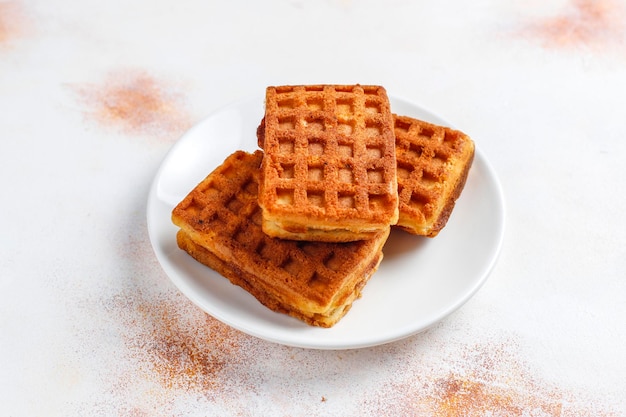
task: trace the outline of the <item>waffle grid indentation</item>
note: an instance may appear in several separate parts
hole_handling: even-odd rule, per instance
[[[275,194],[278,204],[313,207],[323,209],[331,205],[337,209],[372,210],[367,200],[369,194],[377,195],[388,193],[389,187],[383,183],[392,181],[392,175],[375,166],[376,162],[394,155],[388,147],[394,145],[386,139],[388,105],[383,104],[386,99],[377,87],[345,86],[277,86],[273,95],[269,95],[266,106],[276,108],[277,129],[274,138],[265,138],[267,151],[274,159]],[[355,135],[364,138],[364,142],[354,142]],[[325,116],[324,111],[333,113],[334,117]],[[324,158],[324,166],[320,165],[319,158]],[[321,188],[325,191],[323,195],[317,191]]]

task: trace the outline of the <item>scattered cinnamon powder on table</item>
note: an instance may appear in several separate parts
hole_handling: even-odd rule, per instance
[[[116,311],[124,322],[124,340],[132,360],[145,378],[156,382],[167,390],[178,389],[197,392],[210,397],[230,382],[223,379],[223,375],[229,366],[237,364],[240,359],[241,342],[245,339],[245,335],[211,317],[192,304],[181,295],[176,294],[172,297],[166,295],[146,298],[138,296],[119,295],[111,305],[112,311]]]
[[[10,2],[0,2],[0,46],[9,44],[12,39],[18,36],[22,33],[24,24],[24,14],[21,5],[17,2],[12,1]]]
[[[517,393],[515,387],[492,385],[486,382],[458,376],[452,374],[436,381],[436,387],[435,394],[432,399],[432,406],[435,416],[443,417],[483,415],[504,416],[522,416],[530,412],[539,413],[544,416],[562,416],[562,405],[559,401]]]
[[[573,393],[543,381],[530,373],[529,369],[516,352],[514,342],[507,341],[490,344],[464,347],[458,355],[427,361],[428,368],[423,369],[418,361],[402,372],[402,379],[388,384],[375,395],[369,394],[364,406],[369,414],[415,416],[446,417],[467,417],[476,416],[509,417],[537,416],[550,417],[605,417],[616,416],[612,411],[587,405]]]
[[[111,72],[102,83],[81,86],[77,90],[85,106],[85,110],[88,116],[103,126],[116,128],[127,134],[138,134],[154,136],[177,136],[190,126],[190,118],[186,110],[183,94],[175,87],[141,70]]]
[[[542,40],[547,47],[578,47],[583,46],[596,47],[608,42],[621,41],[624,35],[624,29],[623,25],[624,15],[623,7],[614,0],[570,0],[566,9],[560,14],[529,24],[526,29],[529,34]]]

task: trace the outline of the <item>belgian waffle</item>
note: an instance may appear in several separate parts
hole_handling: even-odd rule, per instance
[[[377,269],[382,257],[382,248],[389,234],[389,227],[371,239],[345,243],[309,242],[277,239],[267,236],[261,229],[262,216],[258,201],[259,168],[264,153],[258,149],[254,154],[238,151],[231,155],[188,194],[172,211],[172,221],[181,229],[177,236],[178,245],[198,261],[214,269],[235,284],[245,289],[270,309],[296,317],[309,324],[324,327],[331,327],[344,316],[361,293],[362,288]]]
[[[396,138],[397,177],[399,197],[399,219],[397,226],[411,233],[431,237],[435,237],[446,224],[455,204],[463,189],[473,160],[475,146],[470,137],[459,131],[429,123],[409,117],[394,115],[394,130]]]
[[[259,201],[263,215],[262,229],[270,236],[298,240],[334,241],[350,241],[371,238],[398,221],[398,202],[393,125],[389,102],[385,89],[379,86],[344,85],[272,86],[266,89],[265,114],[257,131],[258,143],[265,152],[261,170]]]

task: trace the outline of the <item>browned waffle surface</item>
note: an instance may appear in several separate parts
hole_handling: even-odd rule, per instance
[[[397,175],[400,213],[398,226],[411,233],[431,237],[435,237],[446,224],[458,198],[463,190],[474,155],[474,143],[469,136],[459,131],[425,122],[414,118],[394,115],[394,128],[396,140]]]
[[[264,233],[261,226],[261,212],[258,202],[259,166],[263,157],[262,150],[251,154],[239,150],[226,159],[223,164],[210,174],[183,199],[173,210],[172,221],[182,229],[178,237],[178,245],[197,260],[221,273],[233,283],[247,290],[262,303],[273,310],[291,315],[313,325],[329,327],[335,324],[348,310],[369,278],[377,268],[382,258],[382,248],[389,234],[389,227],[371,239],[346,243],[307,242],[272,238]]]
[[[260,146],[265,150],[259,196],[260,204],[263,210],[263,230],[272,236],[299,240],[348,241],[369,238],[397,222],[398,204],[395,147],[392,116],[385,88],[378,86],[345,85],[269,86],[266,91],[265,115],[257,132]]]

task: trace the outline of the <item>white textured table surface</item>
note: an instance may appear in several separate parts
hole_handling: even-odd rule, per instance
[[[626,416],[626,215],[626,140],[626,3],[618,0],[430,2],[390,1],[177,1],[89,2],[0,0],[0,186],[3,192],[0,226],[0,416],[180,416],[184,415],[371,416]],[[262,94],[267,85],[321,82],[377,84],[442,116],[473,137],[498,173],[506,199],[506,235],[497,265],[480,291],[458,311],[425,332],[394,343],[357,350],[325,351],[294,348],[267,342],[234,330],[203,313],[175,288],[155,258],[146,229],[146,203],[149,186],[164,156],[181,135],[213,110],[240,98]]]

